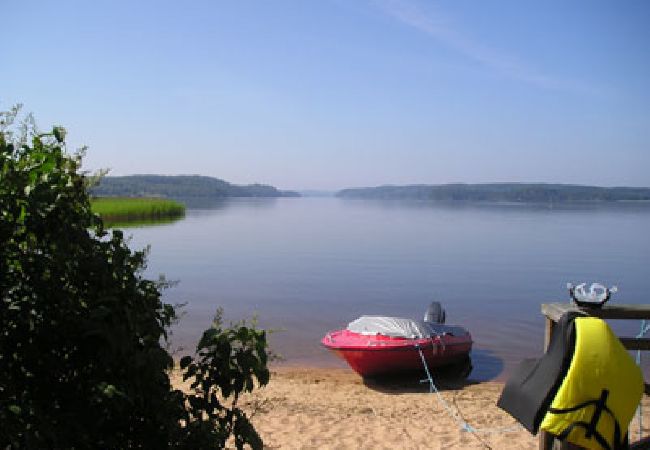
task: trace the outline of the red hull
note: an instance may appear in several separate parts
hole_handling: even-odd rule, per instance
[[[364,377],[370,377],[379,375],[410,372],[424,370],[418,348],[421,349],[429,368],[453,364],[462,360],[470,353],[472,345],[471,335],[457,336],[447,335],[430,338],[416,339],[389,337],[380,335],[364,335],[346,330],[339,330],[328,333],[321,341],[323,345],[336,353],[347,361],[351,368]]]

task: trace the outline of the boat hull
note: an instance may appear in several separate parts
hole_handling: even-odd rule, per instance
[[[321,341],[322,345],[331,350],[346,361],[353,370],[364,377],[372,377],[385,375],[424,371],[420,350],[429,368],[452,365],[466,360],[472,346],[472,340],[470,335],[457,336],[447,335],[421,339],[393,338],[379,335],[373,336],[364,335],[344,330],[329,332]]]

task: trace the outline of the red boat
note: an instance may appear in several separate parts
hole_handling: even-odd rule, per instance
[[[460,376],[467,376],[471,370],[470,353],[472,345],[472,339],[470,333],[462,327],[444,324],[445,314],[438,302],[434,302],[427,311],[424,321],[382,316],[363,316],[349,324],[346,329],[328,332],[322,339],[321,343],[347,361],[351,368],[363,377],[372,377],[382,375],[424,371],[421,353],[429,368],[444,366],[456,366]]]

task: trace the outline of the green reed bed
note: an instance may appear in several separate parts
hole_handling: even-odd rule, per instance
[[[163,220],[176,218],[184,216],[185,211],[185,207],[182,203],[172,200],[160,198],[140,198],[103,197],[92,199],[91,203],[93,212],[99,215],[107,222],[125,222],[136,221]]]

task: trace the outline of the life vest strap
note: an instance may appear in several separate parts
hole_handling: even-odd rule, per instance
[[[596,427],[601,415],[603,410],[607,408],[606,403],[607,398],[610,392],[606,389],[603,389],[600,397],[596,405],[594,413],[590,422],[589,427],[586,434],[586,438],[590,438],[592,434],[596,431]]]
[[[616,417],[606,404],[607,398],[609,394],[609,390],[603,388],[599,400],[590,400],[569,408],[549,408],[548,412],[554,414],[563,414],[576,411],[591,405],[595,406],[594,412],[589,423],[580,421],[573,423],[565,429],[562,432],[558,437],[563,440],[566,439],[573,429],[577,426],[586,429],[585,436],[588,439],[593,437],[605,450],[612,450],[607,442],[602,435],[597,430],[597,425],[603,411],[607,412],[611,417],[614,422],[614,434],[613,441],[615,449],[620,448],[621,442],[621,433],[619,424]]]
[[[584,429],[589,430],[590,424],[582,421],[577,421],[579,422],[574,422],[562,431],[558,437],[561,440],[565,440],[573,430],[577,427],[586,428]],[[593,430],[592,437],[606,450],[616,450],[618,447],[618,442],[616,442],[617,447],[614,449],[612,449],[606,439],[596,430]]]

